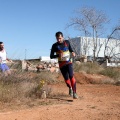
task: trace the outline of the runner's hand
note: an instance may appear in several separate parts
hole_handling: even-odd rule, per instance
[[[75,57],[76,56],[74,51],[73,53],[72,51],[72,56]]]

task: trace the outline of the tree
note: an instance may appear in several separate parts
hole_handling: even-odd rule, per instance
[[[109,58],[113,58],[117,60],[119,59],[120,61],[120,21],[119,24],[115,27],[114,28],[111,33],[108,37],[106,43],[105,42],[104,56],[107,56]],[[108,45],[113,42],[111,41],[114,40],[115,41],[116,39],[116,41],[115,45]]]
[[[97,44],[97,40],[98,40],[97,38],[103,33],[101,32],[103,29],[103,25],[107,23],[108,21],[107,16],[101,11],[94,9],[96,8],[89,7],[91,8],[87,7],[82,7],[84,8],[74,11],[76,12],[78,16],[73,18],[72,17],[69,24],[67,24],[67,27],[69,27],[73,26],[78,30],[82,32],[83,32],[85,37],[90,36],[94,37],[93,38],[93,55],[95,61],[96,59],[96,57],[98,50],[99,52],[98,48],[100,48]],[[87,52],[87,48],[88,44],[86,39],[85,44],[85,46]]]

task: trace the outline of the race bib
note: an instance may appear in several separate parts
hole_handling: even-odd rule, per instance
[[[69,51],[65,51],[64,53],[63,51],[63,55],[61,59],[59,60],[62,61],[69,61],[70,57],[70,52]]]

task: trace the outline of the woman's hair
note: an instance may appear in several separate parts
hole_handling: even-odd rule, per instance
[[[60,32],[56,32],[55,36],[58,37],[61,35],[63,38],[63,33],[59,31]]]

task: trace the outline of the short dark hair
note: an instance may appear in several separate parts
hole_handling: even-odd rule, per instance
[[[55,36],[58,37],[61,35],[63,38],[63,33],[59,31],[60,32],[56,32]]]
[[[0,42],[0,44],[3,44],[3,42]]]

